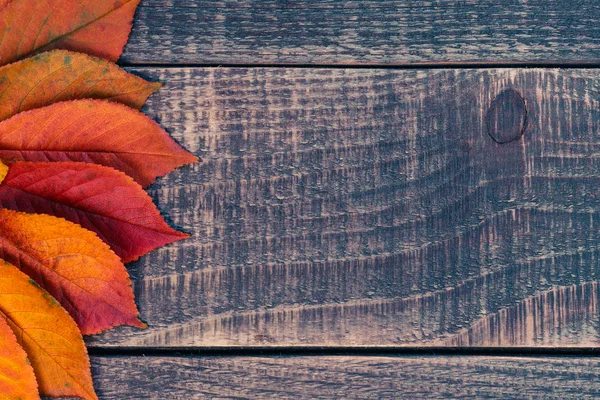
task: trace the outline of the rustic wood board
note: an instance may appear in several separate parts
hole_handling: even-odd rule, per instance
[[[88,340],[91,346],[340,345],[414,346],[419,345],[502,346],[596,346],[600,341],[600,323],[598,319],[600,214],[600,82],[594,69],[435,69],[153,68],[137,68],[132,71],[167,84],[150,100],[146,113],[160,121],[183,145],[204,159],[202,164],[178,170],[152,187],[149,192],[172,224],[192,234],[192,238],[159,250],[130,266],[141,313],[151,328],[145,330],[120,328]],[[489,136],[488,108],[510,87],[515,95],[500,98],[524,101],[524,108],[508,108],[498,125],[527,116],[524,138],[502,145]]]
[[[291,1],[287,0],[180,0],[176,1],[144,0],[140,6],[131,38],[121,62],[128,64],[311,64],[379,64],[394,65],[410,63],[538,63],[542,62],[561,63],[600,62],[600,4],[594,0],[571,1],[561,0],[496,1],[492,0],[444,0],[438,1],[380,0],[374,1],[320,0]]]
[[[279,358],[249,357],[92,357],[95,384],[100,398],[105,399],[288,399],[471,399],[493,398],[498,399],[594,399],[600,397],[600,360],[587,358],[463,357],[283,357]]]

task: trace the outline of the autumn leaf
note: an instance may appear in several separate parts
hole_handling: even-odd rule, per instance
[[[53,49],[66,49],[91,54],[114,61],[120,57],[131,30],[133,17],[140,0],[96,0],[92,1],[70,0],[12,0],[8,2],[5,0],[0,6],[0,66],[23,58],[30,54]]]
[[[0,260],[0,315],[5,319],[28,356],[38,381],[40,395],[52,397],[79,397],[85,399],[97,399],[92,383],[89,358],[81,334],[72,318],[52,297],[27,276],[13,266]]]
[[[84,334],[95,334],[118,325],[145,326],[137,317],[138,313],[128,273],[118,256],[94,233],[64,219],[42,214],[28,214],[5,209],[0,209],[0,258],[17,266],[37,282],[58,300],[73,317]]]
[[[110,168],[93,164],[66,162],[44,163],[18,162],[10,165],[8,174],[0,187],[0,203],[2,207],[20,211],[50,214],[67,219],[95,232],[122,258],[123,262],[130,262],[158,247],[189,237],[176,231],[166,224],[152,200],[139,184],[123,173]],[[3,167],[0,162],[0,178]]]
[[[42,107],[62,101],[86,98],[103,99],[121,103],[133,108],[141,109],[148,97],[163,85],[159,83],[151,83],[126,72],[115,65],[103,59],[64,50],[57,50],[40,54],[24,60],[0,68],[0,120],[6,119],[20,112]]]
[[[8,166],[0,161],[0,183],[3,182],[9,170]]]
[[[38,392],[38,387],[36,377],[25,352],[19,344],[15,335],[9,326],[3,314],[3,310],[0,304],[0,397],[7,399],[14,399],[29,400],[40,399]],[[0,261],[1,266],[5,264]]]
[[[46,107],[21,113],[0,123],[0,159],[7,161],[21,160],[28,161],[79,161],[104,165],[123,171],[145,187],[152,183],[157,176],[162,176],[183,165],[196,162],[197,158],[183,149],[155,122],[143,114],[123,105],[100,100],[77,100],[54,104]]]

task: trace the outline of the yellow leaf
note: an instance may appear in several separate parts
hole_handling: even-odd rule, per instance
[[[8,166],[0,161],[0,182],[1,184],[4,180],[9,170]]]
[[[88,355],[81,335],[74,321],[55,299],[42,289],[31,279],[15,267],[0,260],[0,315],[5,318],[17,338],[18,343],[25,349],[37,378],[41,395],[52,397],[79,397],[85,399],[97,399],[93,386]]]

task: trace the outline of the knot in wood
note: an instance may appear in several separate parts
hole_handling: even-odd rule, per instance
[[[501,144],[511,142],[517,140],[523,135],[526,128],[527,120],[527,111],[525,102],[522,96],[514,89],[507,89],[500,93],[493,101],[488,112],[487,119],[487,123],[488,133],[494,141]]]

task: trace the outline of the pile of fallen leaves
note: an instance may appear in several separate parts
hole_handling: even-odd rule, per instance
[[[118,325],[145,326],[139,319],[129,276],[125,264],[158,247],[188,237],[168,226],[144,189],[157,178],[198,159],[177,145],[159,125],[139,111],[149,96],[161,86],[130,74],[113,64],[120,56],[130,32],[134,13],[140,0],[0,0],[0,333],[0,398],[74,397],[96,399],[88,358],[82,335],[96,334]]]

